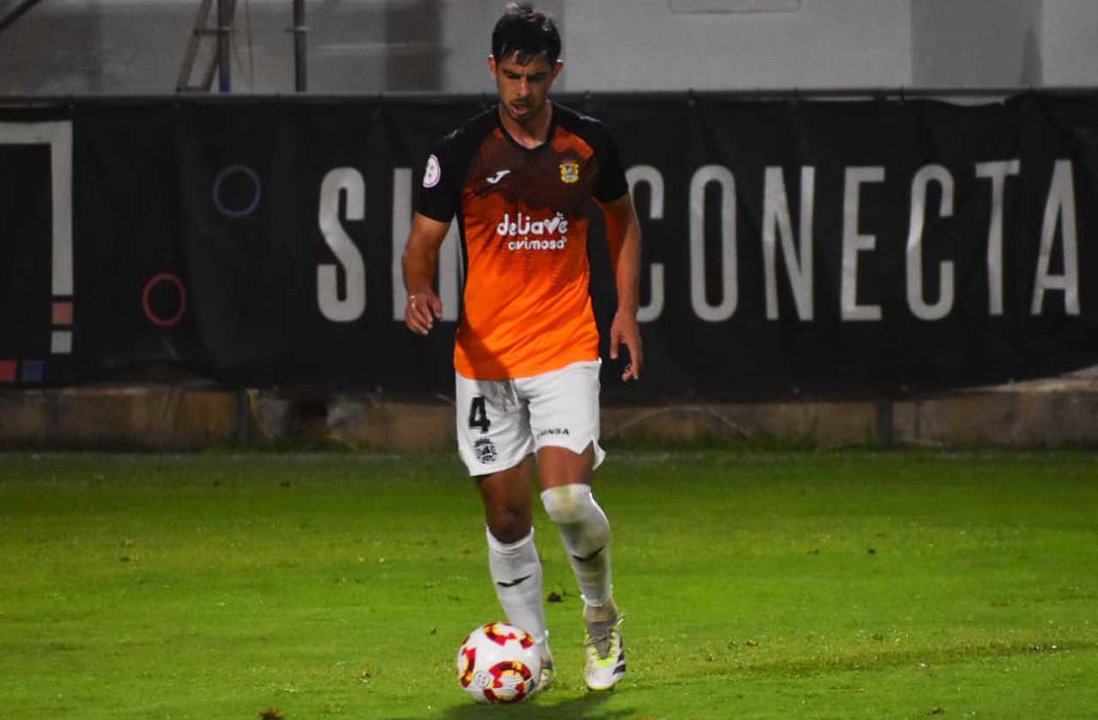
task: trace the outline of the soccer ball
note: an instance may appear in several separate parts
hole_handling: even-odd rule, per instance
[[[460,646],[457,657],[457,673],[460,685],[468,694],[480,703],[517,703],[528,697],[536,688],[540,678],[541,658],[533,636],[518,627],[505,623],[490,623],[472,631]]]

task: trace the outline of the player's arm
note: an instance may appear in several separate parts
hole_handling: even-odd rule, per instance
[[[433,289],[439,251],[448,231],[450,223],[436,220],[416,212],[402,260],[403,273],[408,295],[405,311],[405,323],[410,330],[421,335],[427,335],[438,318],[442,316],[442,303]]]
[[[610,358],[618,359],[620,345],[624,344],[629,354],[629,362],[622,375],[623,381],[638,380],[643,363],[643,348],[637,320],[641,257],[640,225],[630,195],[627,193],[617,200],[600,204],[605,220],[605,224],[618,298],[617,309],[611,326],[610,339]]]

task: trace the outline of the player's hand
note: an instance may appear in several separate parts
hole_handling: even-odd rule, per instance
[[[442,317],[442,302],[433,291],[428,291],[409,294],[405,311],[405,323],[410,330],[420,335],[426,336],[434,326],[435,320]]]
[[[620,347],[624,345],[628,352],[629,362],[625,367],[622,376],[622,381],[640,380],[640,373],[643,366],[643,351],[641,338],[635,313],[619,309],[615,315],[611,326],[610,337],[610,356],[612,360],[618,360]]]

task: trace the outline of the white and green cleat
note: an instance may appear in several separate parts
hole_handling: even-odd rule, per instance
[[[625,652],[620,627],[624,617],[616,615],[613,619],[606,621],[588,621],[585,639],[586,652],[585,681],[588,688],[597,691],[610,690],[624,677],[626,670]]]

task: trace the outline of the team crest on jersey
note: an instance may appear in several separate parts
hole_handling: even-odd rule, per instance
[[[580,168],[579,163],[575,161],[563,161],[559,166],[561,178],[562,182],[570,184],[578,181]]]
[[[477,460],[484,464],[489,464],[494,463],[497,459],[497,449],[490,439],[482,438],[475,441],[473,450]]]

